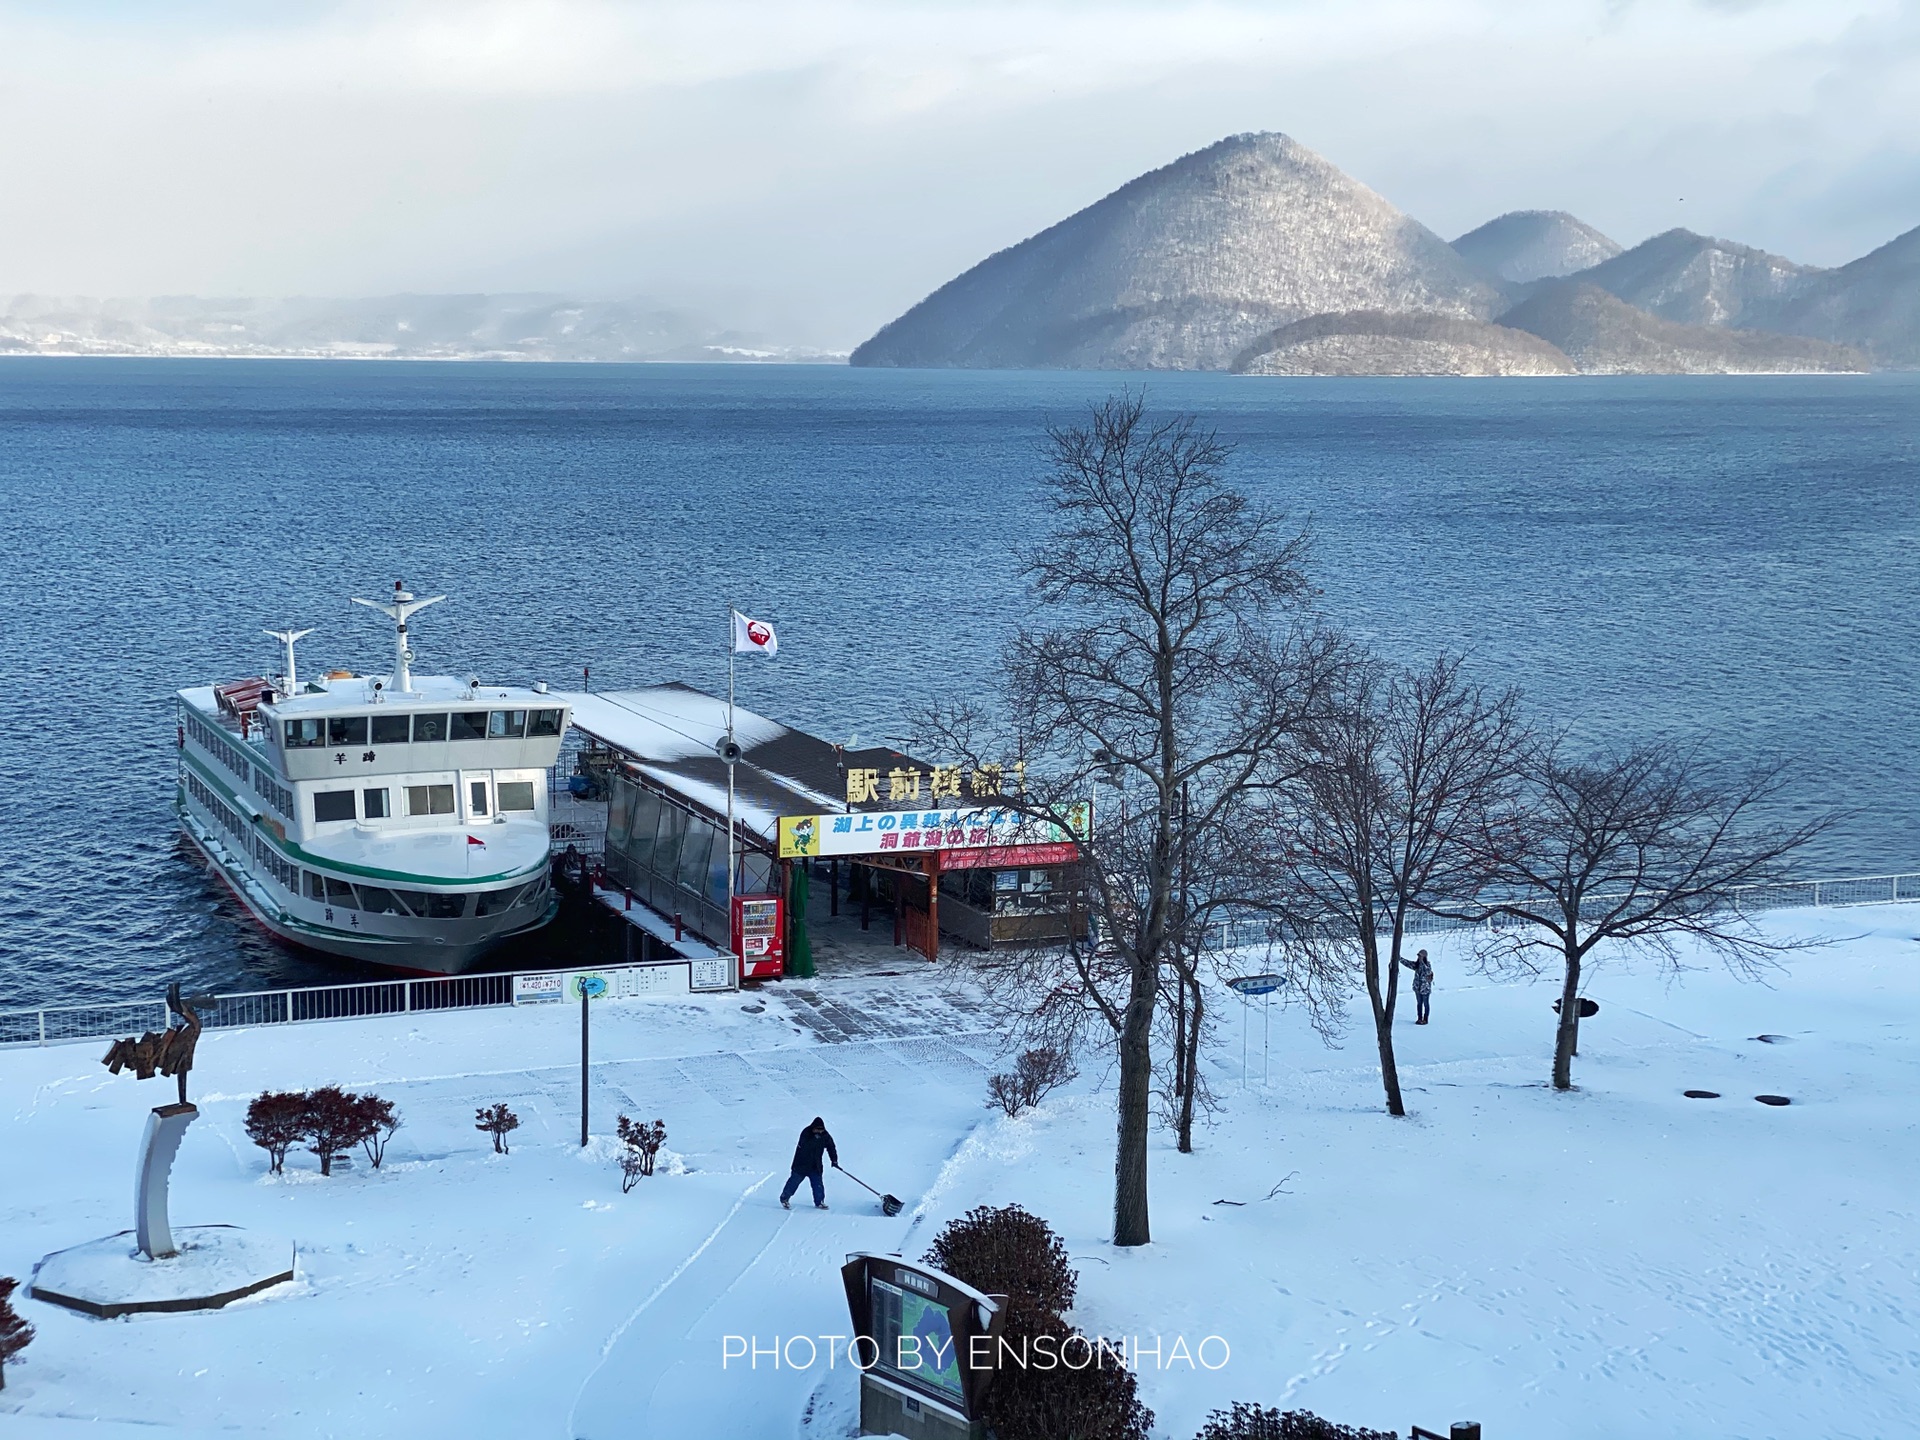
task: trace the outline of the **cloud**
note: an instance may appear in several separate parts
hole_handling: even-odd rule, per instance
[[[1873,224],[1899,226],[1920,114],[1920,5],[1906,1],[1349,0],[1345,3],[958,3],[954,0],[669,4],[576,0],[324,6],[0,6],[0,185],[14,220],[0,231],[0,291],[349,293],[486,287],[640,294],[758,308],[812,343],[850,343],[967,264],[1095,199],[1133,175],[1235,130],[1285,129],[1447,235],[1511,207],[1568,207],[1627,243],[1675,223],[1716,230],[1826,264],[1849,258]]]

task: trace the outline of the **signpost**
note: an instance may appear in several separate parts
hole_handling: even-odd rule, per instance
[[[1286,977],[1268,973],[1233,978],[1226,983],[1241,996],[1243,1001],[1243,1092],[1246,1088],[1248,1067],[1247,1017],[1248,1001],[1251,996],[1263,996],[1263,1087],[1268,1083],[1270,1043],[1270,994],[1287,984]]]
[[[608,994],[608,983],[605,976],[590,972],[578,972],[566,976],[567,989],[577,994],[581,1004],[581,1144],[583,1149],[589,1144],[589,1102],[590,1086],[589,1063],[589,1001]]]

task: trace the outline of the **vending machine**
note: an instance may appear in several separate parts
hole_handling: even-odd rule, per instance
[[[735,953],[741,957],[741,976],[742,980],[776,978],[784,974],[784,901],[779,895],[738,895],[733,899],[732,942]]]

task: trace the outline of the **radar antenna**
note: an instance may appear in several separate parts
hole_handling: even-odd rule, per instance
[[[264,630],[263,633],[282,642],[285,650],[285,670],[281,678],[281,689],[284,694],[291,696],[298,693],[294,646],[295,642],[314,632],[311,628],[298,630]]]
[[[376,602],[355,597],[352,602],[381,612],[394,620],[396,628],[395,670],[393,687],[396,692],[406,693],[411,691],[410,661],[415,657],[409,646],[407,620],[414,612],[445,599],[444,594],[417,601],[412,593],[405,590],[401,581],[395,581],[390,602]]]

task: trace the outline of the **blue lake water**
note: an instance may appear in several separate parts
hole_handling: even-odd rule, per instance
[[[0,359],[0,672],[8,678],[0,750],[0,1007],[154,991],[169,976],[231,989],[336,975],[264,941],[175,844],[171,692],[274,668],[263,626],[315,626],[303,664],[383,668],[391,652],[380,618],[347,603],[393,583],[451,597],[415,623],[421,670],[572,686],[590,664],[596,688],[679,679],[722,685],[728,603],[779,624],[780,658],[743,667],[742,702],[833,736],[886,737],[933,691],[980,684],[1024,602],[1011,551],[1035,533],[1039,436],[1123,383],[1144,384],[1154,407],[1194,411],[1237,445],[1236,481],[1312,522],[1324,612],[1399,657],[1463,647],[1486,677],[1523,686],[1543,714],[1591,734],[1682,733],[1733,759],[1792,756],[1803,801],[1849,812],[1809,867],[1827,875],[1920,869],[1920,793],[1911,692],[1920,652],[1920,376],[1421,381],[757,368],[65,360]]]

